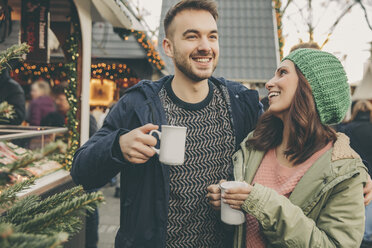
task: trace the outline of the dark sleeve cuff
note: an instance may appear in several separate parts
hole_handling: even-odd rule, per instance
[[[119,142],[120,136],[125,134],[129,132],[128,130],[123,129],[119,129],[114,141],[112,148],[112,157],[115,162],[121,163],[125,163],[127,162],[124,158],[122,151],[121,151]]]

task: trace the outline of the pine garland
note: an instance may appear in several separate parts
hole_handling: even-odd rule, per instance
[[[0,53],[0,75],[6,64],[9,68],[10,67],[9,62],[10,60],[18,58],[19,59],[21,59],[21,56],[29,51],[29,45],[25,44],[27,43],[23,43],[19,45],[14,45],[10,47],[4,51]]]
[[[117,28],[113,28],[114,32],[118,34],[123,40],[127,40],[129,35],[133,34],[138,43],[143,47],[146,52],[147,58],[148,56],[148,61],[153,64],[156,68],[160,70],[164,69],[165,65],[165,62],[161,59],[160,55],[152,43],[144,32],[135,30],[133,29]]]
[[[70,36],[66,42],[66,46],[67,56],[70,58],[71,62],[65,64],[65,68],[69,79],[67,89],[65,89],[66,96],[70,106],[70,108],[67,114],[67,126],[69,130],[69,145],[65,159],[64,165],[67,170],[71,169],[72,162],[75,151],[78,149],[80,144],[79,123],[77,119],[78,104],[77,95],[77,85],[78,81],[77,70],[77,60],[79,56],[78,52],[80,35],[78,21],[73,18],[74,31],[72,35]]]

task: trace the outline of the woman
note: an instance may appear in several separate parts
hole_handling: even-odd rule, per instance
[[[270,106],[267,112],[262,115],[256,129],[241,144],[241,149],[233,156],[235,181],[243,179],[247,184],[245,188],[228,189],[221,199],[235,209],[242,209],[246,215],[246,222],[236,229],[234,247],[359,247],[363,236],[364,215],[363,185],[367,180],[367,172],[360,158],[350,147],[346,136],[335,132],[328,125],[338,123],[343,119],[350,104],[350,93],[345,72],[337,58],[328,53],[313,49],[297,49],[283,59],[273,78],[266,85]],[[219,206],[217,201],[210,201],[215,208]],[[212,187],[207,187],[210,194]]]
[[[28,121],[30,125],[35,126],[40,126],[40,122],[42,118],[46,116],[49,113],[55,111],[55,107],[54,102],[50,96],[50,87],[48,83],[45,81],[39,80],[34,82],[31,86],[31,93],[32,101],[30,102],[28,114]]]

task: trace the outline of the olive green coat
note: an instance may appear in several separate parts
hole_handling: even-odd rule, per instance
[[[333,147],[320,157],[309,169],[298,183],[288,199],[272,190],[257,183],[242,206],[243,211],[256,217],[269,247],[348,247],[359,247],[363,236],[365,219],[364,213],[363,187],[367,180],[367,171],[360,158],[349,146],[349,139],[345,135],[338,133],[338,138]],[[251,133],[241,144],[241,149],[234,154],[233,159],[235,180],[242,180],[242,174],[246,182],[251,183],[265,153],[246,147],[244,142],[253,134]],[[234,239],[234,247],[245,247],[245,223],[236,227]]]

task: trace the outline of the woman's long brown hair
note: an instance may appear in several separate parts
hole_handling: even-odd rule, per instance
[[[288,140],[288,146],[284,154],[286,155],[288,159],[296,165],[303,163],[316,152],[324,147],[330,142],[334,142],[336,139],[335,131],[328,126],[322,124],[316,109],[311,88],[306,79],[296,66],[296,72],[299,79],[298,86],[291,106],[289,110],[289,124],[290,136]],[[246,146],[253,146],[254,149],[264,151],[274,148],[281,144],[283,133],[283,125],[282,120],[274,116],[269,110],[261,116],[254,132],[253,137],[246,142]]]

